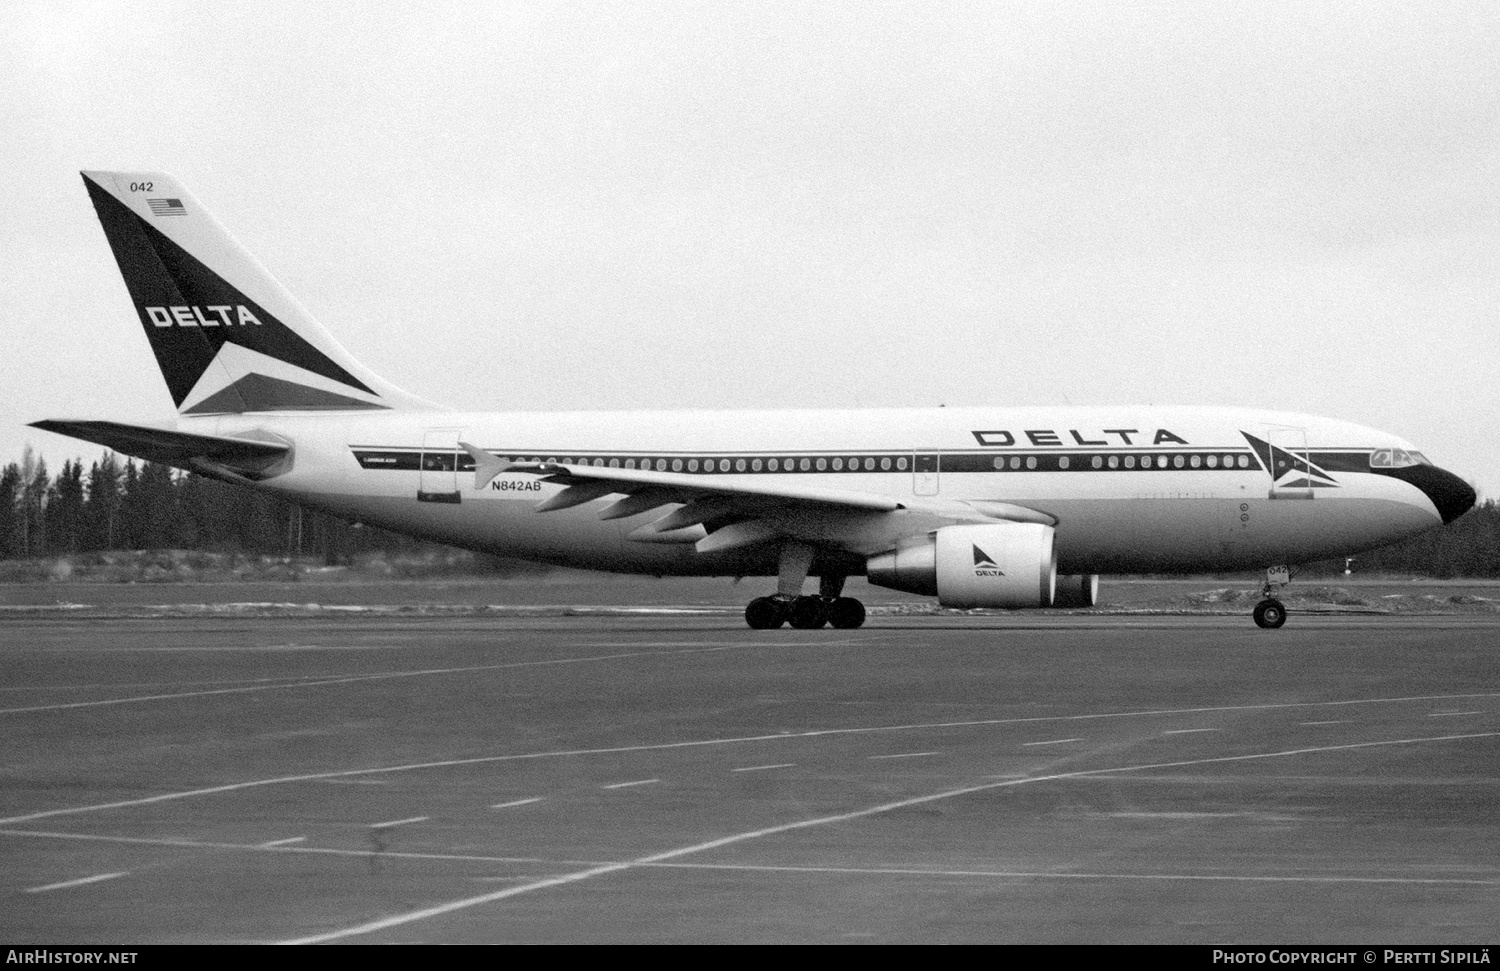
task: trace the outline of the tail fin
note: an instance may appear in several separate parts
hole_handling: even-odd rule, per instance
[[[326,411],[437,407],[390,385],[363,367],[172,177],[161,173],[83,172],[82,176],[179,414],[192,415],[275,411]]]

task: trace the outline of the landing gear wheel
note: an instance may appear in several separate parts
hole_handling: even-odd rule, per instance
[[[1269,629],[1279,628],[1285,623],[1287,615],[1285,606],[1278,600],[1268,598],[1258,603],[1253,611],[1253,618],[1258,627]]]
[[[798,629],[809,630],[821,628],[828,622],[828,608],[823,599],[817,596],[799,596],[792,603],[788,616],[791,627]]]
[[[866,612],[862,603],[857,599],[845,597],[840,597],[833,600],[826,611],[829,624],[836,629],[853,629],[861,627],[866,617]]]
[[[771,597],[762,597],[754,599],[746,606],[745,619],[750,628],[758,630],[778,629],[786,621],[788,612],[784,603]]]

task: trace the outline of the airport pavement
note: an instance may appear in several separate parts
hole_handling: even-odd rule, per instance
[[[1282,631],[1259,631],[1244,617],[877,617],[862,631],[750,632],[726,616],[486,618],[76,618],[62,615],[6,617],[0,639],[0,938],[31,943],[274,942],[911,942],[1494,943],[1500,930],[1500,690],[1497,616],[1294,616]]]

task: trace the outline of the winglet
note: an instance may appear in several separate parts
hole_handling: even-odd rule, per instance
[[[456,443],[467,452],[475,461],[475,479],[474,490],[484,489],[491,481],[504,472],[514,463],[507,461],[464,441]]]

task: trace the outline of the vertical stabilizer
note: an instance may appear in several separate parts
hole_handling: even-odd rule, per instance
[[[83,172],[83,178],[175,405],[183,416],[253,412],[374,410],[437,407],[389,384],[362,366],[172,177],[163,173]]]

